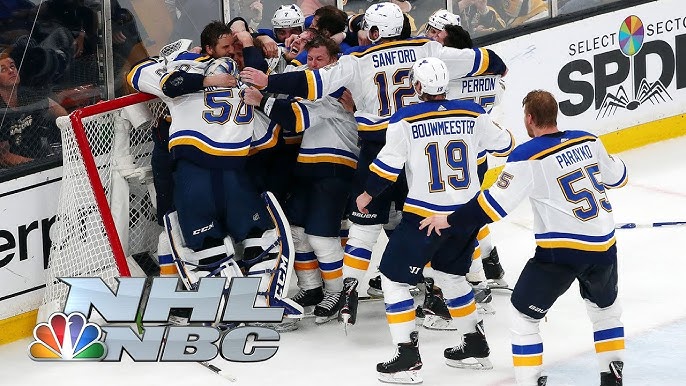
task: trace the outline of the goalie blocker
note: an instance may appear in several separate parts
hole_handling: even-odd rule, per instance
[[[214,276],[231,278],[235,277],[252,276],[261,278],[260,292],[254,304],[259,307],[283,307],[284,317],[298,319],[302,317],[304,312],[301,306],[286,297],[294,265],[294,248],[289,224],[281,208],[271,192],[262,193],[267,209],[275,228],[264,232],[260,239],[246,239],[243,244],[253,247],[258,246],[262,247],[262,253],[248,261],[237,258],[230,236],[225,237],[222,243],[196,252],[186,246],[181,232],[176,211],[165,215],[165,229],[174,262],[186,289],[194,290],[201,277],[210,277]],[[229,279],[227,286],[231,285]],[[164,252],[160,251],[160,257]]]

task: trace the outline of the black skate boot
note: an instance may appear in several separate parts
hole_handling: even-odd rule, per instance
[[[505,273],[500,263],[499,258],[496,246],[491,251],[488,257],[482,259],[484,271],[486,277],[490,288],[508,288],[507,282],[503,278]]]
[[[369,280],[369,288],[367,289],[367,293],[370,297],[375,298],[383,298],[383,292],[381,286],[381,278],[379,274],[377,276]],[[410,286],[410,292],[412,296],[418,296],[421,292],[419,288],[415,286]]]
[[[410,342],[398,344],[395,357],[389,361],[377,364],[378,379],[383,382],[392,383],[415,384],[423,381],[418,371],[422,368],[422,363],[418,347],[418,331],[413,331],[410,335]]]
[[[306,290],[302,289],[291,299],[304,308],[307,307],[315,306],[323,300],[324,296],[323,288],[321,286],[315,288]]]
[[[478,322],[476,326],[476,332],[463,335],[463,342],[455,347],[445,349],[444,356],[448,365],[452,367],[486,370],[494,368],[488,357],[490,352],[483,328],[483,322]],[[464,361],[468,359],[472,359],[469,361]]]
[[[325,290],[323,300],[314,308],[315,322],[317,324],[322,324],[336,318],[342,306],[343,297],[341,296],[341,292],[337,291],[331,291]]]
[[[542,376],[538,378],[537,382],[537,386],[546,386],[547,382],[547,376]]]
[[[623,366],[623,361],[614,361],[609,364],[609,371],[605,372],[601,372],[600,376],[601,382],[601,386],[623,386],[622,376]]]
[[[345,278],[343,283],[342,300],[342,307],[339,316],[339,320],[343,322],[346,335],[347,335],[347,329],[348,325],[354,325],[356,321],[356,317],[358,305],[358,291],[357,293],[358,280],[354,278]]]
[[[486,314],[490,315],[495,314],[495,310],[490,303],[491,303],[492,299],[492,292],[488,285],[487,281],[480,282],[469,282],[472,286],[474,294],[475,300],[479,314]]]
[[[441,330],[454,330],[455,328],[452,324],[452,316],[451,316],[440,289],[436,287],[432,278],[425,278],[424,282],[426,287],[426,292],[424,302],[422,306],[422,310],[424,314],[424,320],[422,324],[426,329]]]

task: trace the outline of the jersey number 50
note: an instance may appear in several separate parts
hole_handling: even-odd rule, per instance
[[[458,190],[467,188],[470,184],[470,177],[468,169],[467,150],[467,146],[465,142],[461,140],[451,140],[444,148],[445,157],[447,165],[457,173],[448,175],[448,183],[453,189]],[[425,154],[427,155],[429,164],[429,174],[430,180],[428,184],[430,193],[445,191],[445,183],[442,178],[441,171],[441,156],[438,142],[430,142],[425,148]]]
[[[233,95],[233,90],[220,90],[206,91],[204,97],[205,105],[211,109],[204,110],[202,114],[204,120],[211,124],[224,124],[228,122],[232,115],[233,110],[233,106],[230,100],[235,99]],[[253,107],[245,104],[241,99],[237,107],[233,120],[235,124],[240,125],[250,123],[253,119]]]
[[[597,180],[595,175],[599,173],[599,168],[597,164],[591,164],[582,169],[578,169],[558,178],[558,182],[567,201],[574,203],[583,203],[583,205],[575,208],[572,211],[576,217],[583,221],[587,221],[598,216],[599,207],[608,212],[612,212],[612,207],[606,197],[604,185]],[[600,198],[597,198],[593,191],[586,188],[576,190],[572,184],[587,178],[590,180],[594,189]]]

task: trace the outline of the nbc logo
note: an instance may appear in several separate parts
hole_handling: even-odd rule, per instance
[[[102,333],[100,326],[87,322],[83,314],[76,312],[67,315],[58,312],[51,315],[47,323],[40,323],[34,328],[33,335],[35,340],[29,345],[29,356],[35,361],[63,360],[100,361],[106,356],[107,350],[105,344],[101,341]]]

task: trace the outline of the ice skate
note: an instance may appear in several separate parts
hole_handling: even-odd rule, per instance
[[[369,280],[369,288],[367,289],[367,293],[370,297],[375,298],[383,298],[383,292],[381,288],[381,279],[379,274],[377,276]],[[410,286],[410,292],[413,297],[421,294],[421,290],[416,286]]]
[[[327,322],[337,317],[338,313],[342,306],[342,299],[341,292],[335,291],[336,292],[324,290],[324,299],[316,306],[314,311],[315,321],[316,324],[322,324]]]
[[[425,278],[426,293],[422,309],[424,316],[424,320],[422,324],[425,328],[435,330],[455,330],[456,328],[452,322],[452,318],[441,292],[434,284],[434,280],[431,278]]]
[[[344,279],[342,295],[342,305],[339,316],[339,321],[343,322],[346,335],[347,335],[348,325],[354,325],[356,321],[357,310],[358,306],[358,294],[357,290],[358,280],[354,278],[348,278]]]
[[[547,382],[547,376],[542,376],[538,378],[537,382],[537,386],[546,386]]]
[[[601,382],[601,386],[623,386],[622,376],[623,366],[623,361],[614,361],[609,364],[609,371],[601,372],[600,376]]]
[[[422,363],[418,348],[418,331],[413,331],[410,335],[410,343],[401,343],[397,345],[396,354],[390,361],[377,364],[378,379],[383,382],[389,383],[410,384],[417,384],[423,381],[418,371],[422,368]]]
[[[496,247],[494,247],[488,256],[482,259],[484,270],[485,275],[487,279],[488,287],[491,289],[508,288],[508,284],[503,278],[505,273],[500,263],[499,258]]]
[[[487,282],[485,281],[475,283],[469,282],[472,286],[474,293],[475,298],[475,302],[477,306],[477,311],[482,315],[491,315],[495,314],[495,310],[491,304],[492,298],[492,294]]]
[[[324,296],[324,292],[322,286],[306,290],[302,289],[295,295],[291,299],[301,306],[302,306],[306,315],[312,314],[314,307],[322,301]]]
[[[484,370],[492,369],[493,366],[489,359],[490,350],[483,329],[483,321],[476,324],[476,332],[464,334],[462,343],[454,347],[445,349],[444,356],[448,365],[452,367],[471,369]]]

